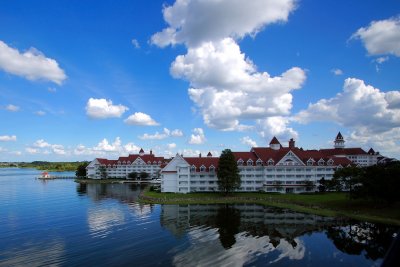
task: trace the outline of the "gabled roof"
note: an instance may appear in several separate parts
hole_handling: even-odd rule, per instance
[[[256,153],[250,152],[232,152],[234,156],[236,161],[239,161],[237,160],[241,159],[245,162],[246,162],[250,159],[254,162],[256,162],[258,158],[255,154]]]
[[[364,155],[368,153],[361,148],[334,148],[332,149],[321,149],[319,150],[327,156],[340,155]]]
[[[271,145],[272,144],[279,144],[280,146],[280,143],[276,137],[274,136],[270,142],[269,144]]]
[[[118,164],[119,161],[121,165],[128,164],[129,161],[131,165],[137,158],[138,158],[142,159],[146,164],[150,161],[153,165],[154,160],[158,165],[158,162],[164,163],[164,158],[162,157],[157,157],[153,155],[155,154],[146,154],[142,155],[136,154],[130,154],[129,156],[125,157],[120,157],[116,160],[110,160],[101,158],[97,158],[98,162],[103,165],[107,165],[112,164],[110,165]]]
[[[339,131],[336,137],[336,140],[343,140],[344,139],[340,131]]]
[[[261,158],[264,162],[268,162],[268,160],[272,159],[276,165],[290,150],[295,155],[306,165],[308,161],[311,157],[314,161],[313,165],[316,165],[318,161],[322,159],[322,160],[326,162],[330,159],[334,160],[333,161],[333,165],[345,164],[346,165],[353,163],[345,157],[336,157],[335,155],[331,155],[327,154],[320,150],[302,150],[296,147],[296,148],[283,147],[278,150],[273,149],[264,147],[265,148],[252,148],[252,150],[257,157]]]
[[[213,167],[218,168],[219,157],[183,157],[184,160],[191,166],[195,166],[198,170],[203,164],[207,169],[208,170],[210,166],[215,166]]]

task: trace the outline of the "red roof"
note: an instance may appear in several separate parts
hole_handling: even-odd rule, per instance
[[[279,144],[280,146],[280,143],[276,137],[274,136],[270,142],[270,146],[272,144]]]
[[[246,162],[250,159],[254,162],[256,162],[258,159],[257,155],[255,153],[251,152],[232,152],[236,160],[237,161],[241,159],[242,160],[245,162]]]
[[[332,149],[320,149],[321,152],[328,156],[329,155],[364,155],[368,153],[361,148],[336,148]]]
[[[324,162],[324,166],[329,159],[333,159],[333,166],[341,164],[342,166],[352,164],[350,160],[345,157],[337,157],[333,154],[331,155],[327,154],[320,150],[302,150],[296,147],[296,148],[283,147],[277,150],[269,148],[253,148],[252,150],[256,156],[260,158],[266,164],[271,158],[274,162],[274,165],[278,163],[289,151],[292,151],[306,166],[309,159],[313,159],[314,161],[313,165],[318,165],[318,162],[321,158]]]
[[[209,170],[209,167],[214,166],[216,170],[218,167],[219,157],[184,157],[184,160],[188,162],[189,165],[194,166],[195,166],[197,170],[203,165],[206,167],[206,170]]]
[[[129,156],[125,157],[119,157],[118,160],[110,160],[101,158],[97,158],[100,164],[105,165],[111,165],[118,164],[119,161],[121,165],[131,164],[138,158],[142,159],[147,165],[149,161],[152,164],[161,164],[165,161],[163,157],[157,157],[153,155],[155,154],[145,154],[141,156],[142,155],[136,154],[130,154]]]

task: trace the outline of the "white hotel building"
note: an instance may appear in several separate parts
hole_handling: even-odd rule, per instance
[[[334,148],[330,149],[310,150],[304,150],[295,146],[295,142],[291,139],[287,147],[283,147],[275,137],[271,141],[268,147],[254,147],[248,152],[233,152],[239,168],[241,177],[241,186],[237,191],[260,191],[290,193],[297,193],[316,190],[309,186],[309,180],[315,184],[323,177],[327,180],[332,179],[335,169],[351,166],[368,166],[377,164],[379,155],[371,149],[367,152],[360,148],[345,148],[343,136],[339,132],[334,142]],[[210,152],[206,157],[184,157],[178,154],[160,171],[161,177],[161,191],[186,193],[191,192],[210,192],[218,190],[217,177],[218,163],[219,157],[213,157]]]
[[[102,176],[106,176],[106,178],[114,178],[127,179],[129,174],[130,173],[134,172],[138,173],[145,172],[149,174],[149,178],[158,178],[161,168],[162,164],[165,164],[165,159],[162,157],[157,157],[153,154],[151,149],[149,154],[144,153],[142,148],[138,154],[131,154],[127,157],[120,157],[116,160],[111,160],[107,159],[99,158],[94,159],[87,167],[87,177],[91,179],[98,179],[105,178]],[[105,174],[101,172],[105,172]]]

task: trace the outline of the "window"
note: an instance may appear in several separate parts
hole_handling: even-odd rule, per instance
[[[215,170],[215,168],[212,164],[209,168],[210,173],[211,172],[214,172]]]
[[[320,166],[323,166],[325,162],[323,159],[320,159],[318,162],[319,167]]]
[[[200,168],[201,173],[202,172],[205,172],[206,170],[206,168],[203,164]]]
[[[249,166],[252,166],[253,164],[253,162],[250,158],[247,162],[248,167]]]
[[[257,167],[258,166],[262,166],[262,160],[260,159],[259,158],[256,162]]]
[[[196,171],[196,168],[193,164],[191,167],[191,171],[194,172]]]
[[[274,161],[271,159],[268,160],[268,165],[271,166],[275,165],[274,164]]]
[[[243,166],[243,162],[244,163],[242,159],[239,159],[237,163],[239,167],[240,166]]]
[[[313,164],[313,160],[311,159],[310,158],[307,162],[308,167],[309,166],[312,166]]]

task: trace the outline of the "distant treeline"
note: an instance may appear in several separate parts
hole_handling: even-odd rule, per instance
[[[56,171],[76,171],[79,165],[83,164],[84,163],[88,163],[87,161],[83,161],[79,162],[80,161],[72,162],[56,162],[38,161],[35,161],[31,162],[27,162],[9,163],[9,165],[8,166],[4,163],[1,167],[10,167],[31,168],[35,168],[39,170]]]

